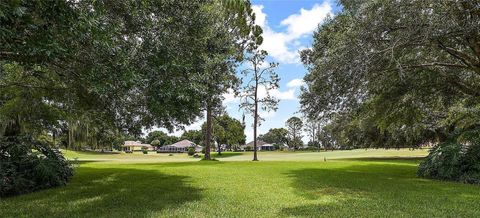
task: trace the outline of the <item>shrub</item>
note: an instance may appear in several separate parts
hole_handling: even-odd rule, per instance
[[[251,146],[246,146],[245,150],[248,151],[253,151],[253,147]]]
[[[433,148],[431,150],[429,154],[426,158],[420,165],[417,174],[423,177],[435,179],[459,181],[459,182],[475,184],[480,184],[480,140],[476,137],[467,139],[460,137],[455,138],[452,140],[439,144]]]
[[[195,149],[191,147],[188,149],[188,154],[189,156],[193,156],[195,153]]]
[[[65,185],[74,173],[71,165],[62,155],[58,150],[53,150],[47,145],[32,140],[32,138],[27,136],[19,137],[0,137],[0,197],[10,196],[27,193],[42,189]]]

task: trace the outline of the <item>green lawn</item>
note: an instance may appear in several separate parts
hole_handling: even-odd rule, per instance
[[[420,158],[410,158],[424,155],[427,151],[416,151],[354,150],[356,151],[316,152],[260,152],[260,162],[242,161],[251,159],[251,153],[227,154],[218,161],[199,161],[182,154],[171,156],[164,154],[92,154],[67,152],[67,157],[76,157],[86,161],[79,166],[73,179],[67,186],[16,197],[2,199],[0,203],[0,217],[163,217],[167,216],[188,217],[316,217],[320,216],[331,217],[480,217],[480,187],[478,186],[420,179],[414,175]]]

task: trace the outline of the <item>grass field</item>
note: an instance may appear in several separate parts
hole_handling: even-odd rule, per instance
[[[478,186],[422,179],[415,176],[417,165],[427,151],[389,150],[355,150],[351,151],[319,152],[260,152],[260,162],[242,161],[251,159],[251,153],[227,153],[216,161],[200,161],[182,154],[175,154],[171,157],[166,154],[103,154],[67,152],[67,157],[72,158],[76,157],[83,162],[77,169],[74,177],[68,186],[0,200],[0,217],[261,217],[444,217],[480,217],[480,187]]]

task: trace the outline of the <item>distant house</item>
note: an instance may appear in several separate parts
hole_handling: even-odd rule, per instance
[[[173,152],[178,153],[187,152],[190,147],[194,148],[196,152],[200,152],[202,149],[202,147],[188,140],[184,140],[180,141],[170,145],[163,146],[157,149],[157,152],[163,152],[168,153]]]
[[[275,150],[274,145],[260,140],[257,140],[257,150],[260,151],[260,150],[267,151],[271,151]],[[240,147],[244,150],[246,150],[248,146],[249,148],[253,149],[254,143],[254,141],[252,141],[247,144]]]
[[[152,151],[156,150],[155,149],[155,147],[149,144],[143,144],[139,141],[125,141],[123,146],[122,144],[122,146],[124,151],[129,151],[131,152],[136,151],[140,151],[143,149],[141,148],[146,149]]]

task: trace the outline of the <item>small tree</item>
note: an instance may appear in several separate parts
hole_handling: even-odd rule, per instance
[[[258,136],[259,140],[261,140],[265,142],[279,145],[279,146],[284,144],[288,142],[288,137],[287,139],[288,131],[284,128],[272,128],[265,134]]]
[[[148,150],[147,147],[143,146],[141,149],[143,154],[148,154]]]
[[[152,141],[151,144],[152,146],[159,147],[160,145],[160,141],[157,139],[156,139]]]
[[[320,144],[317,136],[320,129],[320,122],[317,121],[317,120],[306,118],[305,121],[305,130],[310,138],[308,145],[311,146],[316,147],[320,152]]]
[[[195,153],[195,149],[192,147],[191,146],[188,150],[188,154],[189,156],[193,156]]]
[[[231,117],[226,113],[219,116],[214,117],[212,124],[212,142],[217,143],[218,155],[221,155],[221,145],[233,146],[237,146],[245,143],[246,137],[244,133],[244,125],[238,120]],[[206,128],[207,124],[205,122],[202,126],[202,132],[206,133]]]
[[[254,143],[253,147],[254,153],[253,161],[258,161],[257,154],[257,127],[259,126],[262,119],[259,115],[259,107],[265,111],[276,110],[279,101],[269,94],[269,90],[275,89],[279,87],[279,77],[275,70],[278,65],[277,63],[271,63],[266,67],[262,67],[266,63],[265,59],[268,54],[266,51],[254,48],[249,50],[249,55],[245,58],[250,66],[241,72],[248,80],[243,89],[241,94],[242,102],[240,105],[246,112],[252,114],[254,119],[253,124],[254,131],[253,135]],[[266,92],[266,96],[259,96],[258,93],[260,88],[265,88]]]
[[[291,117],[286,121],[286,125],[289,133],[289,145],[291,148],[292,146],[295,152],[295,148],[297,148],[302,144],[301,141],[301,135],[303,124],[302,120],[300,118],[296,117]]]
[[[203,143],[203,138],[204,136],[201,130],[188,130],[183,133],[180,138],[182,140],[186,139],[187,140],[194,142],[194,143],[199,145]]]

